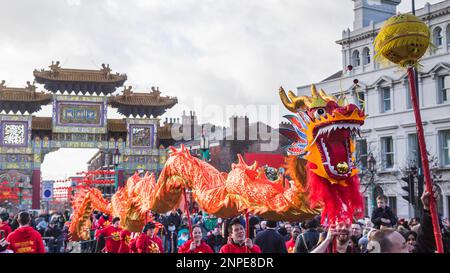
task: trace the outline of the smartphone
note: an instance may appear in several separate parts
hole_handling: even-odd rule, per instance
[[[5,234],[4,230],[0,230],[0,240],[4,239],[5,235]]]

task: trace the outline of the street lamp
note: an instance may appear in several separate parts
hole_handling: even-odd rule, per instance
[[[372,193],[371,194],[371,208],[373,209],[375,206],[376,201],[375,200],[375,187],[374,178],[376,170],[376,161],[372,153],[369,153],[368,158],[368,169],[371,174],[370,184]]]
[[[117,191],[118,187],[118,167],[120,164],[120,154],[119,149],[116,149],[113,155],[113,164],[115,168],[114,171],[115,169],[114,175],[115,173],[115,191]]]

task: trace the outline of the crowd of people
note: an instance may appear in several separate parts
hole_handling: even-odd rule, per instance
[[[82,252],[129,253],[331,253],[396,253],[400,252],[407,253],[417,252],[432,253],[436,250],[429,208],[429,193],[425,192],[422,197],[423,209],[422,217],[408,220],[398,218],[386,204],[386,196],[377,196],[377,205],[370,218],[356,219],[352,222],[344,222],[327,226],[321,225],[320,216],[301,222],[285,222],[267,221],[256,216],[252,216],[246,221],[244,216],[231,219],[220,219],[197,210],[192,211],[191,228],[190,233],[188,219],[181,210],[174,210],[166,214],[155,214],[140,232],[131,232],[121,228],[121,219],[97,211],[92,214],[91,240],[80,242]],[[15,215],[11,215],[6,212],[0,213],[0,253],[49,253],[70,252],[67,247],[70,237],[68,226],[70,219],[70,211],[35,216],[25,210]],[[450,224],[447,218],[440,222],[445,252],[450,252]]]

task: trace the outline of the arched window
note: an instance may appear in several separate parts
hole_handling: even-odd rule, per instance
[[[353,51],[352,58],[352,62],[354,67],[356,67],[360,66],[360,54],[358,50],[354,50],[356,51]]]
[[[363,60],[363,64],[365,65],[369,64],[371,60],[370,59],[370,52],[369,48],[365,47],[363,50],[362,54],[363,56],[362,55]]]
[[[441,46],[443,42],[442,31],[443,30],[439,27],[436,27],[433,32],[433,41],[435,46]]]

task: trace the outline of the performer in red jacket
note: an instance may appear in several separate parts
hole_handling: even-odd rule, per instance
[[[138,253],[137,247],[136,245],[137,237],[133,238],[132,238],[129,243],[129,253]]]
[[[132,233],[129,230],[123,229],[121,233],[120,234],[120,242],[119,253],[130,253],[129,243],[130,243]]]
[[[214,253],[210,246],[202,240],[202,230],[200,226],[195,224],[192,228],[192,234],[193,240],[189,240],[185,243],[179,247],[178,253]]]
[[[29,212],[21,212],[18,217],[19,228],[9,234],[7,238],[7,242],[9,243],[9,249],[16,253],[45,253],[45,247],[41,236],[39,232],[29,225],[31,218]]]
[[[164,253],[164,248],[163,250],[162,241],[154,234],[155,228],[155,224],[152,222],[148,222],[144,227],[143,231],[137,239],[136,244],[137,249],[138,253]]]
[[[231,221],[229,225],[229,229],[231,233],[231,240],[225,245],[220,249],[219,253],[261,253],[260,249],[257,245],[252,242],[250,238],[245,238],[245,228],[237,217]]]
[[[106,227],[99,231],[99,236],[104,236],[106,243],[106,252],[109,253],[117,253],[119,252],[120,242],[120,234],[122,230],[119,226],[120,224],[120,219],[119,217],[115,217],[112,222],[112,225]]]

